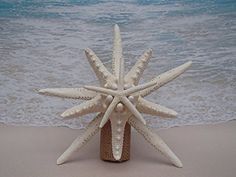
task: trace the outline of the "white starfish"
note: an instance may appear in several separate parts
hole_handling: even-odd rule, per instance
[[[191,65],[191,61],[186,63],[162,74],[156,77],[151,81],[145,84],[138,85],[139,80],[149,61],[153,52],[149,48],[139,59],[129,72],[124,76],[124,62],[122,54],[122,50],[120,32],[119,26],[115,24],[114,31],[113,60],[112,69],[112,73],[109,72],[100,60],[91,49],[84,49],[89,62],[100,82],[100,87],[90,86],[86,86],[83,88],[51,88],[39,90],[39,93],[68,98],[90,100],[77,106],[71,108],[62,113],[61,117],[78,117],[85,114],[99,112],[99,113],[93,121],[89,123],[83,135],[78,137],[72,144],[57,160],[57,164],[61,164],[67,161],[73,152],[81,148],[92,136],[98,132],[99,128],[103,127],[110,118],[111,123],[112,137],[112,149],[113,155],[116,160],[120,159],[122,154],[124,130],[126,123],[127,122],[141,134],[143,135],[146,140],[170,160],[176,167],[182,167],[182,163],[164,142],[162,139],[147,128],[145,120],[140,113],[144,113],[164,117],[174,117],[178,114],[173,110],[148,101],[143,98],[155,90],[176,78],[186,70]]]

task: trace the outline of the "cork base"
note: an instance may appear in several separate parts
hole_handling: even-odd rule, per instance
[[[130,159],[130,144],[131,126],[127,123],[126,122],[124,134],[123,148],[122,155],[120,160],[115,160],[112,153],[112,139],[111,134],[112,136],[111,127],[110,119],[104,126],[101,130],[100,139],[100,158],[105,161],[116,162],[122,162],[126,161]]]

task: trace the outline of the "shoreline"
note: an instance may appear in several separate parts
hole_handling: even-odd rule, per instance
[[[83,129],[72,129],[64,127],[43,127],[21,126],[8,125],[0,123],[0,140],[1,144],[0,153],[0,176],[9,177],[15,176],[19,177],[28,176],[32,176],[43,177],[48,176],[52,177],[69,176],[96,176],[100,177],[113,176],[113,177],[120,176],[144,176],[153,177],[151,176],[194,177],[198,176],[205,177],[220,177],[224,176],[231,177],[235,176],[236,171],[235,167],[236,161],[236,142],[235,138],[236,130],[236,120],[221,123],[204,125],[192,125],[162,129],[152,129],[157,132],[182,161],[184,166],[183,168],[176,168],[164,157],[160,153],[155,151],[136,131],[132,131],[131,146],[131,160],[123,163],[110,163],[99,160],[99,135],[94,136],[89,143],[79,152],[72,157],[71,161],[60,166],[56,165],[56,160],[72,142],[75,138],[83,132]]]
[[[233,118],[229,120],[221,120],[214,122],[201,122],[197,123],[181,124],[176,124],[169,127],[157,127],[149,125],[147,126],[150,128],[156,130],[164,130],[174,128],[178,128],[190,126],[198,126],[211,125],[215,125],[229,122],[236,121],[236,118]],[[67,125],[54,125],[56,126],[48,125],[41,125],[27,124],[29,125],[16,123],[9,122],[9,123],[0,121],[0,128],[2,124],[4,126],[22,127],[26,127],[43,128],[50,128],[48,127],[55,128],[67,128],[73,130],[83,130],[85,129],[87,125],[81,128],[74,128]]]

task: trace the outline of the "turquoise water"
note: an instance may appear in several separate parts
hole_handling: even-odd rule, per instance
[[[58,115],[66,109],[82,102],[78,100],[68,100],[38,95],[35,91],[40,88],[53,87],[80,87],[86,84],[97,84],[96,79],[84,55],[83,49],[87,47],[92,48],[106,65],[111,68],[112,32],[112,28],[115,23],[119,24],[122,34],[126,71],[132,66],[145,49],[153,48],[153,57],[144,75],[142,82],[150,79],[156,75],[190,60],[194,61],[193,66],[183,75],[151,95],[148,99],[176,110],[180,115],[175,119],[166,120],[146,115],[144,116],[152,127],[167,127],[196,124],[215,123],[235,119],[236,101],[236,1],[218,0],[171,0],[147,1],[141,0],[125,1],[63,0],[65,1],[8,0],[4,1],[0,0],[0,111],[0,122],[19,125],[52,126],[68,126],[74,128],[83,128],[94,115],[88,115],[72,120],[64,120]]]

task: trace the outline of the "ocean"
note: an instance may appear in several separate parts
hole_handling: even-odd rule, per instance
[[[100,0],[0,0],[0,122],[13,125],[47,126],[65,126],[73,128],[84,128],[94,116],[94,114],[64,121],[59,115],[68,108],[84,102],[80,100],[74,100],[38,95],[37,90],[41,88],[62,87],[81,87],[85,85],[96,85],[98,82],[84,54],[84,48],[88,47],[94,50],[107,67],[111,69],[111,63],[113,32],[113,25],[117,23],[121,29],[126,72],[130,69],[141,54],[148,48],[153,48],[153,56],[143,76],[141,84],[161,73],[191,60],[193,64],[191,68],[178,78],[150,95],[147,99],[175,110],[179,113],[176,119],[163,119],[155,116],[143,115],[150,127],[165,128],[177,126],[216,123],[235,119],[236,103],[236,0],[120,0],[116,1]]]

